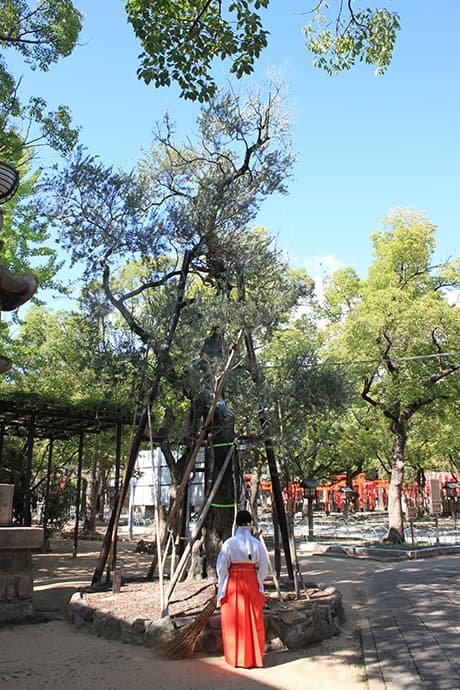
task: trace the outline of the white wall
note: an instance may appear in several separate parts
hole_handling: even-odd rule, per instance
[[[160,448],[155,448],[153,454],[153,463],[150,451],[140,451],[135,466],[134,476],[131,481],[132,501],[133,508],[143,510],[147,506],[153,506],[155,502],[155,475],[159,477],[160,489],[160,504],[169,505],[171,481],[170,473],[164,456]],[[189,503],[195,507],[199,506],[203,503],[204,487],[204,472],[195,472],[191,484],[189,494]],[[204,467],[204,452],[200,451],[196,463],[196,468]]]

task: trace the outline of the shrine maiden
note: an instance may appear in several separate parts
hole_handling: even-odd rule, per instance
[[[269,559],[263,544],[251,534],[251,514],[243,509],[236,514],[236,534],[225,541],[219,553],[216,566],[218,578],[217,603],[221,610],[221,620],[224,656],[227,663],[232,666],[247,668],[263,666],[265,642],[263,611],[265,600],[263,582],[269,571]]]

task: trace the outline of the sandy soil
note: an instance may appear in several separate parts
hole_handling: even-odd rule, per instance
[[[362,592],[362,579],[367,570],[376,567],[372,562],[338,557],[307,555],[301,557],[302,570],[307,580],[336,587],[342,592],[347,620],[340,635],[296,652],[282,652],[266,654],[264,669],[234,669],[227,666],[222,657],[197,655],[188,660],[172,661],[155,658],[151,650],[104,639],[80,631],[65,621],[65,606],[73,592],[90,582],[99,548],[98,542],[80,541],[78,558],[71,558],[71,542],[64,540],[52,543],[52,553],[33,555],[37,623],[10,626],[0,630],[0,690],[60,690],[77,685],[80,690],[95,688],[99,690],[176,690],[247,690],[302,690],[365,689],[367,685],[361,650],[359,630],[366,620]],[[119,567],[129,576],[145,575],[151,556],[135,553],[135,543],[123,542],[119,549]]]

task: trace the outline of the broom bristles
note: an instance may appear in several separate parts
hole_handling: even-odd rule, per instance
[[[170,639],[159,651],[162,656],[171,659],[177,659],[188,658],[193,655],[196,645],[210,618],[217,606],[217,600],[215,594],[207,603],[204,608],[192,623],[179,629],[171,641]]]

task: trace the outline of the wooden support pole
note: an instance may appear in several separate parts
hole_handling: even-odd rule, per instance
[[[92,585],[100,581],[113,543],[113,534],[117,529],[123,504],[125,500],[139,451],[147,424],[149,411],[157,395],[160,383],[167,365],[171,348],[178,323],[181,310],[185,303],[184,298],[187,279],[193,254],[190,250],[185,250],[183,257],[180,278],[178,282],[175,305],[172,311],[163,341],[159,350],[155,369],[144,407],[138,421],[136,431],[131,440],[122,484],[117,494],[115,503],[92,578]]]
[[[119,490],[120,477],[121,455],[122,433],[122,424],[118,422],[116,432],[116,441],[115,464],[115,496]]]
[[[115,504],[119,493],[120,477],[121,455],[122,431],[122,424],[118,422],[116,433],[115,469],[115,495],[114,502]],[[111,564],[110,569],[112,572],[116,572],[117,562],[117,525],[112,533],[111,546]]]
[[[244,331],[240,331],[234,343],[230,346],[227,361],[223,371],[217,382],[214,393],[214,396],[198,438],[196,440],[186,467],[180,484],[177,490],[175,499],[169,513],[164,530],[161,544],[162,550],[168,538],[168,534],[172,530],[180,505],[188,486],[190,476],[194,468],[196,459],[214,418],[217,402],[221,394],[229,371],[231,367]],[[147,574],[147,579],[152,579],[157,563],[157,559],[155,555]]]
[[[261,542],[266,552],[270,570],[275,588],[278,595],[279,600],[281,600],[281,594],[278,577],[273,567],[263,535],[259,528],[256,509],[251,504],[249,508],[252,518],[257,534],[257,536]]]
[[[161,482],[161,458],[157,463],[154,458],[153,435],[151,422],[150,409],[148,415],[148,420],[150,447],[150,451],[153,474],[153,479],[155,490],[154,504],[155,516],[155,537],[158,563],[161,564],[162,560],[162,553],[160,521]],[[167,605],[164,592],[164,587],[163,568],[159,566],[159,593],[161,605],[161,611],[163,611]]]
[[[227,453],[225,460],[217,476],[206,502],[201,511],[194,529],[194,533],[188,543],[181,557],[177,567],[171,579],[170,585],[164,603],[164,608],[162,612],[162,616],[166,615],[170,598],[179,578],[183,572],[189,558],[191,554],[193,545],[199,537],[199,534],[210,508],[216,494],[235,451],[235,447],[233,445]]]
[[[289,579],[294,580],[294,571],[292,561],[288,528],[281,487],[277,463],[272,440],[268,434],[269,423],[265,409],[260,404],[258,414],[259,418],[259,422],[264,438],[265,451],[272,484],[272,491],[275,504],[283,545],[287,570]],[[252,335],[246,328],[245,335],[245,340],[248,357],[249,366],[252,378],[256,385],[260,387],[261,379],[258,367]]]

